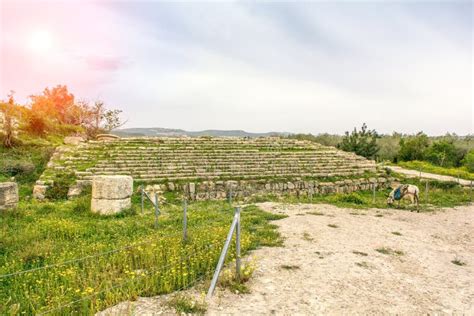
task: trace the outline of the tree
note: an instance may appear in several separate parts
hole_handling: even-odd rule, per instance
[[[67,86],[58,85],[51,89],[45,88],[41,95],[34,95],[30,96],[32,103],[31,108],[33,112],[42,114],[53,120],[63,124],[75,124],[75,119],[74,114],[75,110],[74,95],[69,92]]]
[[[424,160],[426,151],[429,146],[429,140],[427,135],[420,131],[416,136],[413,136],[408,138],[404,138],[400,139],[400,148],[399,155],[398,159],[402,161]]]
[[[469,172],[474,173],[474,149],[470,151],[464,156],[463,163],[466,167]]]
[[[368,130],[367,126],[364,122],[360,131],[358,131],[355,127],[352,133],[346,132],[341,143],[337,147],[345,151],[357,153],[356,154],[362,156],[373,160],[379,149],[379,147],[377,144],[377,139],[379,136],[375,130]]]
[[[433,143],[427,150],[425,154],[425,159],[430,162],[437,165],[444,167],[450,167],[459,166],[463,157],[466,152],[461,149],[457,148],[454,144],[452,140],[440,140],[440,141]]]
[[[120,119],[121,110],[108,110],[105,105],[103,101],[98,100],[91,106],[87,106],[87,113],[84,119],[83,124],[89,136],[93,137],[99,134],[104,132],[108,132],[125,124]]]

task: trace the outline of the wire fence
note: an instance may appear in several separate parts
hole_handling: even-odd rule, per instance
[[[170,264],[163,266],[158,267],[149,271],[145,274],[132,279],[128,279],[124,281],[100,291],[96,292],[73,301],[62,304],[58,306],[42,312],[37,315],[47,315],[60,310],[73,306],[78,303],[91,299],[101,294],[112,291],[116,289],[121,288],[127,285],[138,281],[144,278],[149,275],[162,270],[166,270],[177,263],[170,263]],[[203,280],[203,276],[208,276],[208,271],[207,273],[184,286],[183,286],[175,291],[179,291],[190,287],[198,282],[198,281]],[[200,251],[195,250],[189,254],[185,257],[180,259],[180,263],[186,260],[191,258]],[[209,244],[209,246],[203,247],[199,250],[210,249],[214,246]]]
[[[6,278],[24,274],[58,267],[75,263],[89,260],[100,257],[109,255],[123,251],[128,250],[151,243],[158,241],[156,238],[161,238],[165,239],[183,236],[183,232],[180,230],[170,233],[172,234],[154,236],[140,242],[106,251],[68,260],[39,267],[18,271],[2,274],[0,276],[0,280]],[[215,224],[217,219],[210,219],[206,221],[200,221],[198,225],[191,225],[187,224],[187,230],[192,229],[206,227],[210,224]],[[188,219],[185,221],[188,222]]]
[[[0,281],[31,273],[47,270],[103,257],[108,256],[152,243],[156,243],[158,238],[161,241],[178,237],[183,238],[181,246],[175,251],[180,254],[180,262],[172,261],[164,265],[156,265],[153,269],[147,268],[143,274],[128,278],[121,282],[74,300],[62,303],[50,309],[40,312],[39,315],[53,314],[62,310],[76,306],[82,302],[94,299],[94,297],[131,285],[148,277],[152,277],[158,273],[162,273],[175,266],[181,266],[183,262],[190,259],[204,251],[208,251],[217,246],[213,244],[209,244],[194,249],[183,257],[182,251],[188,251],[188,247],[193,246],[188,243],[189,234],[191,238],[192,239],[194,233],[198,234],[206,231],[210,224],[222,223],[224,219],[218,218],[211,218],[205,221],[199,221],[197,225],[188,225],[187,203],[183,203],[184,213],[183,224],[183,230],[173,231],[166,234],[158,234],[136,243],[113,249],[60,262],[18,271],[10,272],[0,275]],[[184,282],[178,289],[172,288],[175,291],[190,287],[208,276],[209,272],[214,271],[208,269],[214,265],[206,265],[205,271],[198,271],[197,274],[205,273],[195,278],[190,282]],[[31,306],[33,312],[39,308]],[[216,256],[211,262],[218,261]],[[173,222],[172,218],[169,222]],[[187,231],[191,230],[191,234]]]

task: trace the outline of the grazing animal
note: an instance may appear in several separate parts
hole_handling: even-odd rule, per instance
[[[395,200],[399,201],[398,202],[398,206],[400,205],[400,201],[405,198],[410,199],[412,205],[414,204],[419,205],[419,189],[417,186],[409,184],[405,184],[399,186],[390,192],[387,202],[388,205],[392,205]]]

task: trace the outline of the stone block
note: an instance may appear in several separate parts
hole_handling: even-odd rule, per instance
[[[64,138],[64,144],[77,146],[78,145],[83,142],[84,142],[84,138],[79,136],[69,136]]]
[[[44,200],[45,198],[46,192],[48,188],[48,186],[43,184],[36,184],[33,189],[33,198],[39,200]]]
[[[92,212],[101,214],[102,215],[110,215],[118,213],[122,211],[131,207],[131,198],[109,200],[107,199],[100,199],[92,198],[91,203],[91,208]]]
[[[108,175],[106,176],[94,176],[92,183],[92,197],[96,199],[115,200],[123,199],[128,198],[132,195],[133,187],[133,180],[131,176],[115,175]]]
[[[18,187],[16,183],[14,182],[3,182],[5,183],[0,183],[0,210],[9,208],[13,208],[17,206],[19,199],[18,191]]]
[[[131,197],[133,189],[133,180],[131,176],[115,175],[109,175],[107,176],[94,176],[92,182],[92,193],[91,208],[92,212],[104,215],[116,214],[126,209],[131,207]]]

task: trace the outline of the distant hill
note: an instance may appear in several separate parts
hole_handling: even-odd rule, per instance
[[[167,137],[176,136],[188,136],[192,137],[207,136],[219,137],[220,136],[247,137],[277,136],[285,135],[289,135],[290,133],[269,132],[263,133],[254,133],[248,132],[241,130],[214,130],[192,131],[188,131],[180,129],[174,129],[162,128],[156,127],[158,128],[129,128],[119,129],[112,131],[112,134],[122,137],[141,137],[145,136],[149,137],[154,136],[169,136]]]

